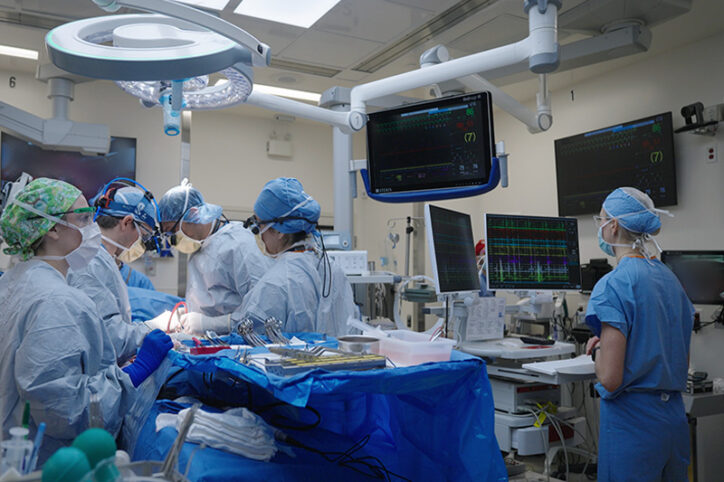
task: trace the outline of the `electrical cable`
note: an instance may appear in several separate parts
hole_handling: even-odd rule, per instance
[[[370,441],[370,435],[365,436],[343,452],[326,452],[307,445],[279,430],[275,431],[275,438],[283,443],[303,449],[319,455],[327,461],[334,464],[351,469],[360,474],[390,481],[392,476],[404,481],[411,482],[410,479],[390,471],[385,466],[377,457],[371,456],[366,456],[355,458],[353,454],[364,447]],[[354,465],[358,465],[369,471],[368,473]],[[373,460],[377,465],[366,461]]]

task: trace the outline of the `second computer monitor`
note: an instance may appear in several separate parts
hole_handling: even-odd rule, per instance
[[[489,289],[520,290],[546,290],[561,291],[566,290],[577,291],[581,289],[581,279],[577,219],[571,218],[485,214],[487,276]]]
[[[480,290],[480,280],[477,268],[471,220],[470,215],[432,205],[425,204],[425,220],[433,270],[435,275],[436,291],[439,295],[446,293],[476,292]]]

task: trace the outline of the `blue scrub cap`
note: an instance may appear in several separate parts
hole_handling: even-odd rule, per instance
[[[267,182],[258,197],[254,205],[254,212],[261,222],[287,217],[300,217],[305,219],[288,219],[273,223],[273,228],[282,233],[295,233],[299,232],[316,233],[316,225],[321,213],[320,205],[304,191],[301,182],[295,178],[285,178],[281,177]]]
[[[124,217],[130,214],[136,221],[146,223],[150,228],[155,228],[156,224],[157,214],[156,209],[151,199],[147,198],[144,191],[135,187],[123,187],[114,192],[113,198],[109,203],[108,207],[103,207],[99,208],[98,214],[117,217]]]
[[[615,190],[607,196],[603,203],[603,208],[609,216],[618,220],[619,224],[627,230],[634,233],[653,234],[657,232],[661,227],[661,223],[659,213],[665,211],[656,209],[653,202],[649,196],[635,188],[627,187],[622,187]]]
[[[211,222],[220,217],[223,211],[222,207],[214,204],[205,203],[202,194],[185,179],[180,185],[172,188],[165,193],[159,202],[160,222],[178,222],[183,215],[183,223],[202,224],[206,224]]]

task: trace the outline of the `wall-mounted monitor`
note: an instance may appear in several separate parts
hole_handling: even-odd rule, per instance
[[[559,216],[571,216],[598,212],[606,196],[616,188],[624,186],[634,187],[648,194],[658,207],[677,204],[676,175],[671,111],[645,118],[555,140],[555,151]]]
[[[468,292],[478,292],[480,288],[480,279],[477,268],[471,219],[469,215],[432,205],[425,204],[425,214],[426,232],[436,286],[436,293],[441,294],[446,294]]]
[[[483,186],[487,184],[491,173],[491,166],[495,145],[494,139],[491,96],[489,91],[426,101],[370,114],[367,126],[367,149],[369,169],[370,193],[379,194]]]
[[[724,251],[695,251],[691,250],[681,251],[666,250],[662,252],[661,260],[671,269],[678,278],[692,303],[696,304],[715,305],[724,304],[724,298],[720,295],[724,294]]]
[[[485,214],[486,255],[488,290],[530,290],[577,291],[581,289],[580,261],[577,219],[571,218]]]
[[[79,188],[87,199],[91,199],[109,181],[118,177],[135,179],[136,169],[136,138],[112,137],[108,154],[89,155],[71,151],[60,151],[44,149],[32,143],[3,132],[0,143],[0,176],[3,183],[15,181],[25,171],[34,178],[45,177],[63,180]]]

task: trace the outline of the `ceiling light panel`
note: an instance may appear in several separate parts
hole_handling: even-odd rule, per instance
[[[34,60],[38,60],[38,51],[4,45],[0,45],[0,55],[3,55],[28,59]]]
[[[305,28],[309,28],[339,2],[338,0],[243,0],[233,12],[237,14],[258,18]]]
[[[224,9],[229,2],[229,0],[177,0],[178,2],[201,8],[210,9],[220,11]]]

